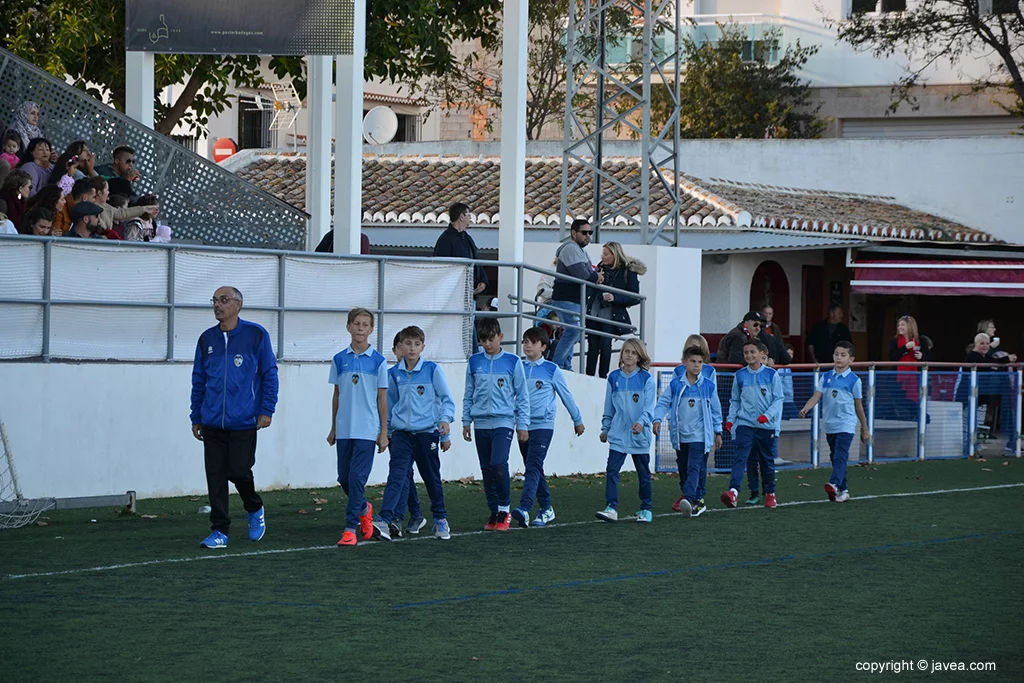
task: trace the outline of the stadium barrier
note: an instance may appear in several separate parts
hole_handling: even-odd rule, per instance
[[[850,463],[866,463],[1002,455],[1021,457],[1022,398],[1022,364],[890,363],[853,363],[852,368],[863,384],[863,405],[871,437],[866,445],[858,437],[851,448]],[[787,394],[779,438],[777,467],[785,469],[829,466],[829,451],[820,417],[820,401],[806,418],[799,418],[799,411],[812,395],[821,375],[831,369],[831,365],[797,364],[776,367],[787,372],[783,379]],[[657,472],[677,472],[676,453],[665,431],[656,439],[655,462]],[[709,460],[709,471],[728,472],[735,460],[735,441],[725,432],[722,445]],[[724,420],[728,415],[735,365],[715,364]],[[668,387],[673,375],[672,364],[657,363],[655,368],[659,394]],[[896,366],[914,365],[914,371],[897,370]]]

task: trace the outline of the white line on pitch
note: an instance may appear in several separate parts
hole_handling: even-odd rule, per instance
[[[3,578],[9,580],[47,577],[135,568],[156,565],[197,562],[231,558],[261,556],[332,549],[337,549],[335,544],[304,547],[260,550],[234,553],[219,553],[215,549],[206,554],[189,557],[160,559],[55,571],[19,574],[9,574]],[[1024,483],[1008,484],[914,492],[907,492],[859,496],[855,498],[851,498],[849,502],[895,498],[936,495],[965,492],[973,492],[1023,487]],[[550,524],[544,528],[554,528],[607,523],[600,520],[583,520],[579,521]],[[831,501],[817,499],[811,500],[780,503],[778,507],[787,507],[827,503]],[[407,542],[429,540],[436,540],[430,535],[413,537],[403,537],[392,542]],[[484,530],[451,533],[453,538],[482,535]],[[727,508],[708,509],[706,514],[728,512]],[[682,513],[664,513],[655,515],[657,517],[679,517]],[[735,509],[740,510],[757,509],[761,506],[751,506]],[[375,545],[379,543],[362,541],[359,545]],[[635,519],[635,516],[620,517],[621,521]],[[517,527],[512,528],[516,531],[527,531]],[[542,533],[539,529],[532,533]]]

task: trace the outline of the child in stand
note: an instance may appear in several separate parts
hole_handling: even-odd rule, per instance
[[[374,328],[374,315],[363,307],[349,310],[346,327],[351,337],[351,345],[334,356],[331,365],[329,383],[335,385],[332,403],[332,426],[326,441],[337,449],[338,480],[348,497],[346,508],[346,525],[338,546],[357,546],[356,528],[367,541],[373,536],[372,506],[365,498],[365,485],[373,464],[374,449],[381,454],[388,446],[388,409],[386,393],[388,385],[387,365],[383,356],[373,348],[368,339]]]
[[[576,437],[585,433],[581,414],[567,386],[561,368],[544,358],[549,339],[543,328],[535,327],[524,331],[523,348],[525,357],[522,361],[530,401],[529,440],[518,444],[525,463],[524,483],[519,506],[510,513],[521,528],[531,524],[529,518],[535,495],[541,508],[531,526],[544,527],[555,519],[543,468],[548,449],[553,437],[554,422],[556,411],[556,393],[573,420]]]
[[[470,356],[467,365],[463,412],[463,438],[468,442],[473,440],[472,427],[475,423],[476,447],[481,468],[485,494],[490,515],[484,527],[484,531],[509,531],[511,519],[511,497],[508,461],[514,426],[518,431],[519,442],[528,441],[530,422],[530,401],[522,365],[518,357],[504,352],[501,348],[503,337],[498,320],[494,318],[483,318],[477,324],[476,331],[483,351]]]
[[[636,521],[642,523],[652,523],[652,479],[650,467],[650,451],[652,440],[652,413],[655,405],[656,393],[655,381],[649,372],[650,358],[642,341],[635,338],[625,340],[620,351],[619,369],[610,373],[607,379],[605,402],[600,441],[610,445],[606,471],[606,508],[596,513],[596,518],[611,522],[617,521],[619,473],[627,455],[631,455],[638,475],[641,506]]]
[[[763,364],[763,360],[767,353],[767,345],[756,339],[748,339],[743,347],[744,360],[748,365],[736,372],[733,382],[729,415],[724,428],[732,433],[736,442],[736,458],[732,467],[729,489],[721,493],[721,500],[727,507],[735,508],[744,473],[752,453],[758,458],[764,485],[764,508],[775,508],[777,504],[775,492],[775,459],[777,455],[777,440],[780,429],[783,395],[782,383],[775,370]]]
[[[396,508],[402,506],[414,486],[412,482],[412,469],[414,461],[424,481],[431,501],[434,535],[443,541],[451,538],[445,507],[440,469],[439,450],[446,451],[450,448],[450,424],[454,417],[454,403],[442,370],[436,363],[421,358],[425,344],[425,334],[419,327],[411,326],[399,331],[401,349],[399,362],[388,371],[388,387],[387,392],[389,423],[391,429],[389,474],[381,505],[380,519],[374,522],[374,535],[389,541]]]
[[[833,353],[834,369],[823,375],[813,395],[799,412],[801,419],[821,400],[822,406],[822,424],[830,450],[832,471],[829,482],[824,487],[830,502],[845,502],[849,500],[847,476],[847,466],[850,448],[859,423],[862,443],[870,442],[870,433],[862,402],[862,381],[849,368],[854,359],[854,346],[851,342],[839,341]]]
[[[701,334],[692,334],[687,337],[683,346],[684,352],[680,365],[675,368],[673,374],[674,378],[683,378],[686,373],[686,367],[685,350],[695,346],[701,349],[703,353],[703,361],[701,374],[717,386],[717,374],[715,369],[710,363],[710,349],[707,341]],[[692,512],[693,516],[699,516],[707,510],[704,501],[706,490],[707,467],[705,461],[703,465],[697,490],[697,505]],[[672,511],[681,512],[681,506],[684,496],[685,469],[679,465],[683,454],[677,449],[677,467],[680,480],[680,495],[672,505]],[[720,447],[720,437],[712,447],[709,456]],[[673,447],[679,444],[674,443]]]
[[[410,515],[409,524],[404,528],[404,533],[417,534],[427,523],[423,516],[413,475],[412,460],[409,461],[408,476],[406,481],[407,495],[400,496],[395,506],[389,527],[389,534],[394,538],[399,538],[403,536],[403,528],[402,524],[407,508]],[[403,355],[400,332],[395,335],[393,342],[393,353],[396,358],[395,368],[403,365]],[[389,420],[389,450],[394,457],[394,445],[391,432],[393,420]],[[389,395],[389,417],[392,417],[393,406]],[[447,446],[450,447],[450,439]]]
[[[0,154],[0,159],[7,161],[11,170],[15,169],[20,162],[19,155],[21,144],[21,139],[18,133],[10,131],[3,137],[3,150]]]
[[[653,413],[653,431],[655,435],[659,434],[662,418],[669,414],[670,436],[677,453],[677,461],[684,494],[680,504],[680,510],[684,517],[699,516],[705,508],[698,495],[702,471],[706,473],[707,458],[712,447],[721,447],[722,413],[716,385],[702,373],[704,362],[704,350],[695,344],[684,351],[683,358],[685,371],[682,377],[675,376],[666,390],[662,392]]]

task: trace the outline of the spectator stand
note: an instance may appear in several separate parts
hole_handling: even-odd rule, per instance
[[[850,462],[854,464],[919,460],[1003,456],[1021,457],[1022,400],[1021,393],[1024,365],[941,363],[856,362],[851,367],[863,383],[863,404],[871,436],[869,443],[863,444],[858,437],[851,448]],[[800,418],[785,405],[779,441],[777,467],[781,469],[811,468],[829,465],[829,451],[821,423],[819,402],[807,418]],[[797,411],[811,397],[821,375],[831,369],[831,365],[793,364],[785,366],[792,370],[794,401]],[[998,396],[1003,409],[998,436],[986,442],[979,437],[985,434],[978,395]],[[655,464],[657,472],[677,472],[675,449],[663,430],[655,444]],[[718,390],[724,418],[728,413],[734,374],[741,366],[716,363]],[[709,462],[709,471],[724,473],[729,471],[735,459],[735,443],[729,434],[723,433],[723,447],[717,450]],[[654,363],[651,371],[656,374],[658,394],[669,386],[676,363]],[[896,372],[896,365],[915,365],[914,372]],[[988,372],[991,367],[1005,372]]]

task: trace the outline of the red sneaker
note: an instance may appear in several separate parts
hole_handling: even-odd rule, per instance
[[[359,516],[360,528],[364,540],[370,540],[373,536],[373,509],[372,504],[368,501],[366,501],[366,513]]]
[[[499,512],[497,516],[497,520],[495,524],[494,530],[504,532],[510,531],[511,515],[509,512]]]
[[[357,538],[355,532],[350,530],[345,530],[341,538],[336,545],[341,546],[353,546],[357,545]]]
[[[681,496],[672,504],[671,509],[676,512],[681,512],[681,503],[684,498],[685,497]]]
[[[766,493],[765,498],[764,507],[766,508],[773,509],[777,507],[776,496],[774,493]]]
[[[484,527],[484,531],[492,531],[496,530],[498,517],[497,514],[491,514],[487,522]]]
[[[824,487],[830,502],[836,502],[838,492],[836,487],[830,483],[826,483]]]
[[[736,508],[737,496],[736,492],[731,489],[721,492],[720,500],[728,507],[731,508]]]

